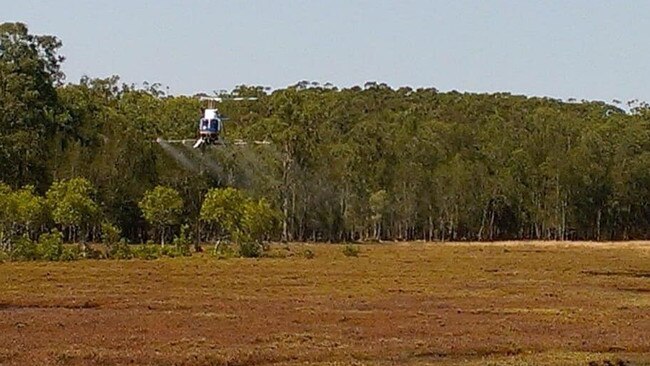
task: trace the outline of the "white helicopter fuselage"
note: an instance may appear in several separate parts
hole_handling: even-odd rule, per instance
[[[203,117],[199,121],[198,131],[199,137],[193,147],[198,148],[205,144],[206,145],[214,145],[222,143],[220,136],[222,129],[222,123],[223,117],[219,113],[217,109],[205,109]]]
[[[208,100],[210,108],[202,109],[203,115],[198,122],[198,139],[193,143],[193,148],[200,148],[205,152],[205,148],[211,145],[220,145],[225,146],[226,142],[223,138],[223,122],[228,119],[219,113],[218,109],[214,108],[214,102],[220,102],[221,98],[218,97],[210,98],[205,97],[200,100]],[[248,142],[240,139],[236,139],[228,143],[232,145],[246,145],[250,144],[261,145],[268,145],[271,143],[266,140]],[[185,144],[194,141],[194,139],[168,140],[161,138],[157,138],[155,142],[162,143],[180,143]],[[252,97],[236,97],[227,99],[232,101],[249,100],[255,100],[258,98]]]

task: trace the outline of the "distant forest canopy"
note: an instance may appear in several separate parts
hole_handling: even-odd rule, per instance
[[[202,102],[194,97],[168,95],[156,84],[138,87],[122,84],[117,76],[104,79],[83,78],[79,83],[64,83],[59,52],[61,43],[56,37],[32,35],[22,23],[0,24],[0,180],[14,191],[29,184],[42,196],[54,182],[84,176],[92,185],[92,198],[101,211],[93,225],[109,222],[121,229],[124,236],[135,243],[149,239],[153,229],[146,223],[138,205],[146,191],[160,185],[177,189],[183,200],[182,223],[198,231],[200,209],[205,193],[213,187],[237,187],[253,198],[264,198],[282,214],[283,228],[274,239],[330,241],[383,239],[394,240],[595,239],[650,239],[650,109],[646,103],[633,103],[628,106],[589,101],[569,101],[513,95],[507,93],[483,94],[440,92],[433,88],[393,88],[376,82],[349,88],[305,82],[272,92],[260,86],[240,86],[223,96],[256,96],[254,101],[223,101],[218,108],[227,117],[225,139],[270,140],[273,145],[212,147],[203,155],[178,145],[170,154],[154,141],[158,138],[195,138]]]

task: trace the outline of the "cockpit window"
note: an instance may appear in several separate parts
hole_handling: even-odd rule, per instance
[[[220,122],[216,119],[212,119],[211,121],[210,119],[210,129],[213,130],[218,130],[218,122]]]
[[[209,127],[209,121],[206,119],[201,119],[201,129],[208,129]]]

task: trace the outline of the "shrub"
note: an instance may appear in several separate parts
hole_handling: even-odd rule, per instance
[[[44,233],[39,236],[38,243],[36,246],[36,254],[38,259],[52,261],[56,261],[60,260],[63,253],[63,239],[62,234],[55,229],[52,233]]]
[[[102,231],[101,238],[103,244],[110,245],[116,243],[120,240],[121,230],[117,227],[107,222],[106,222],[101,225],[101,233]]]
[[[189,236],[189,225],[182,225],[181,227],[179,236],[174,237],[173,244],[173,256],[191,256],[191,249],[192,242]]]
[[[32,241],[26,234],[16,240],[13,245],[10,255],[11,260],[16,261],[29,261],[38,259],[37,244]]]
[[[108,257],[114,259],[122,259],[127,260],[133,258],[133,253],[128,243],[124,239],[111,246],[107,254]]]
[[[257,258],[261,256],[263,251],[263,247],[260,243],[253,241],[246,241],[239,244],[239,256],[247,258]]]
[[[177,253],[176,248],[171,246],[167,246],[165,247],[161,247],[159,251],[160,256],[163,257],[168,257],[173,258],[178,256]]]
[[[348,257],[358,257],[359,253],[360,253],[360,249],[357,245],[348,244],[344,246],[342,251],[345,256]]]
[[[75,246],[69,247],[64,247],[60,257],[61,262],[62,261],[74,261],[80,259],[82,255],[82,251],[80,247],[76,245]]]
[[[218,258],[219,259],[225,259],[234,257],[236,253],[235,252],[230,244],[225,242],[218,242],[214,247],[212,254]]]
[[[146,260],[151,260],[158,259],[161,255],[161,247],[157,245],[149,245],[145,244],[140,246],[135,247],[132,251],[135,258]]]
[[[93,249],[93,248],[89,246],[84,244],[84,246],[80,245],[80,252],[83,258],[88,259],[101,259],[104,257],[103,253],[99,250]]]
[[[191,252],[189,251],[189,247],[185,248],[186,247],[176,246],[168,246],[164,247],[161,247],[159,251],[160,256],[168,257],[172,258],[186,256],[191,256]]]
[[[263,242],[279,229],[280,213],[272,207],[265,199],[255,200],[242,191],[234,188],[216,188],[208,191],[201,208],[200,217],[202,221],[213,224],[219,238],[227,238],[246,247],[242,252],[251,254],[256,253],[258,249],[251,249],[257,245],[250,242]],[[255,255],[261,256],[261,252]]]

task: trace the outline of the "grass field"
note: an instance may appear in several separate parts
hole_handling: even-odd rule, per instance
[[[360,257],[344,257],[341,246],[297,244],[274,249],[288,258],[240,259],[218,260],[207,254],[184,258],[154,260],[0,263],[0,365],[300,365],[404,365],[603,365],[608,364],[650,365],[650,246],[638,242],[613,245],[508,243],[486,245],[424,244],[362,245]],[[306,259],[301,254],[307,247],[315,253],[315,259]]]

